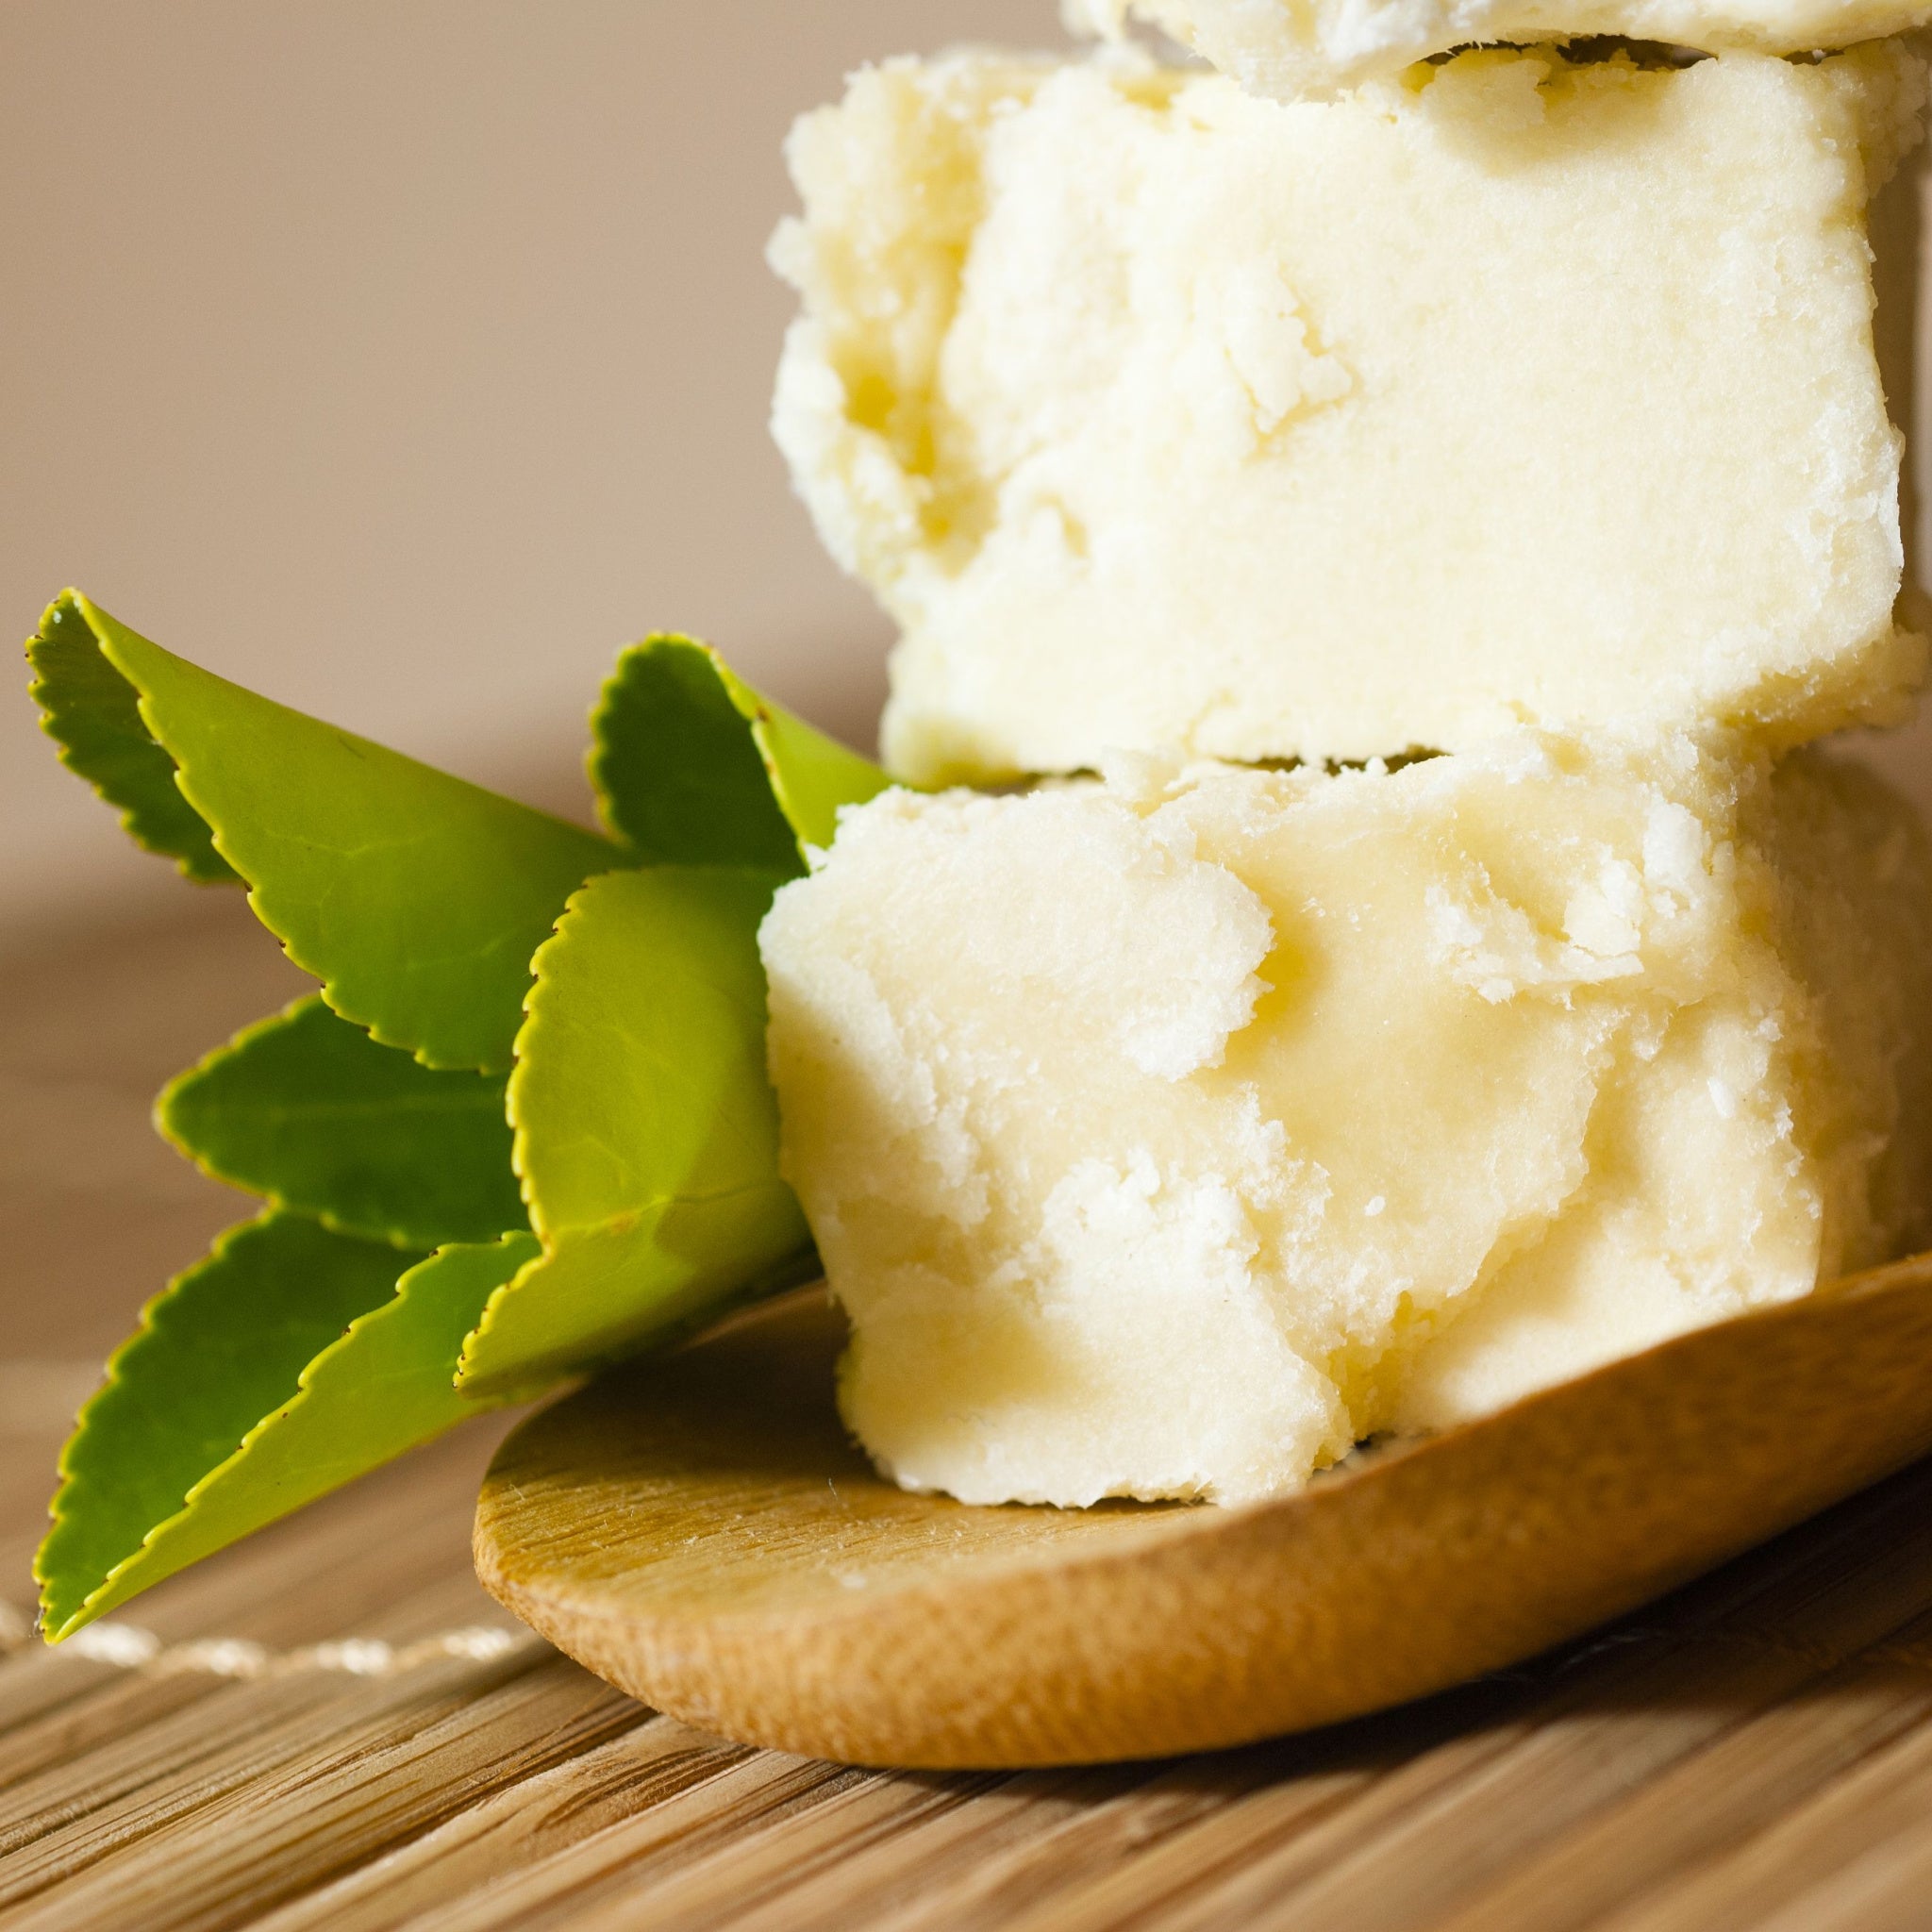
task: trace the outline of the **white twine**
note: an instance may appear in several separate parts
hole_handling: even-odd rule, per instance
[[[170,1646],[144,1626],[106,1619],[82,1628],[51,1653],[123,1669],[146,1671],[156,1674],[202,1674],[228,1679],[254,1680],[321,1672],[368,1678],[391,1676],[446,1657],[490,1662],[537,1641],[529,1633],[497,1626],[463,1626],[398,1646],[378,1639],[350,1638],[278,1652],[246,1639],[197,1639]],[[0,1652],[25,1647],[32,1636],[31,1621],[15,1606],[0,1599]]]

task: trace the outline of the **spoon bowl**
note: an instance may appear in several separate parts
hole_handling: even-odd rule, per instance
[[[1932,1450],[1932,1255],[1923,1255],[1791,1302],[1683,1336],[1441,1435],[1366,1454],[1284,1500],[1240,1507],[1115,1504],[1086,1510],[973,1507],[902,1491],[875,1474],[838,1421],[832,1380],[844,1325],[822,1291],[758,1312],[672,1356],[611,1374],[522,1424],[496,1455],[479,1498],[475,1548],[479,1577],[508,1608],[566,1653],[636,1698],[731,1739],[852,1763],[918,1767],[1018,1767],[1153,1757],[1227,1746],[1360,1715],[1516,1662],[1635,1607]]]

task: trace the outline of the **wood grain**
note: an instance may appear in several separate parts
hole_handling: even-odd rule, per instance
[[[1366,1714],[1521,1660],[1647,1600],[1932,1449],[1932,1257],[1923,1257],[1810,1297],[1681,1338],[1461,1428],[1319,1479],[1296,1497],[1251,1507],[980,1508],[903,1491],[875,1474],[847,1439],[832,1401],[843,1324],[822,1292],[575,1394],[522,1425],[503,1446],[483,1487],[475,1536],[478,1574],[494,1596],[560,1648],[631,1694],[734,1739],[851,1762],[935,1768],[1091,1762],[1213,1749]]]
[[[1919,1463],[1615,1625],[1459,1690],[1275,1743],[1155,1762],[1017,1773],[874,1773],[736,1744],[631,1702],[531,1641],[494,1662],[452,1658],[379,1680],[328,1673],[229,1680],[0,1644],[0,1928],[341,1932],[557,1932],[705,1924],[727,1932],[1176,1932],[1177,1927],[1346,1926],[1349,1932],[1660,1932],[1770,1926],[1776,1932],[1882,1932],[1932,1920],[1932,1465]],[[231,897],[202,895],[177,919],[30,950],[0,969],[0,1086],[12,1109],[0,1146],[0,1205],[15,1264],[0,1281],[0,1359],[13,1365],[97,1361],[157,1283],[244,1207],[196,1178],[146,1135],[146,1102],[165,1074],[294,989],[294,977]],[[470,1577],[470,1519],[499,1425],[486,1420],[165,1585],[123,1613],[170,1645],[241,1637],[278,1654],[353,1636],[407,1644],[451,1628],[508,1622]],[[25,1605],[26,1559],[42,1518],[59,1423],[36,1400],[0,1434],[0,1598]]]

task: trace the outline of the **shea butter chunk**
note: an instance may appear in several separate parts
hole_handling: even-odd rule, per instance
[[[1398,72],[1417,60],[1478,42],[1525,42],[1590,36],[1614,36],[1712,52],[1744,50],[1774,54],[1804,54],[1906,33],[1932,20],[1932,8],[1918,0],[1063,0],[1070,27],[1118,39],[1131,17],[1165,32],[1257,92],[1286,100],[1324,93]]]
[[[1893,621],[1902,583],[1899,450],[1875,353],[1867,203],[1916,137],[1925,77],[1918,58],[1889,42],[1807,65],[1741,53],[1674,70],[1523,51],[1474,53],[1332,103],[1274,104],[1213,75],[1162,71],[1125,56],[1068,66],[970,55],[861,73],[841,106],[805,118],[789,150],[806,210],[774,239],[774,261],[804,295],[781,364],[774,428],[827,544],[900,622],[885,749],[897,774],[923,783],[1093,768],[1108,744],[1170,745],[1214,758],[1354,758],[1468,746],[1514,726],[1640,731],[1714,722],[1779,744],[1901,709],[1923,663],[1922,642]],[[1880,235],[1881,273],[1908,253],[1909,221]]]
[[[841,1377],[843,1415],[878,1462],[903,1483],[979,1502],[1091,1503],[1107,1495],[1243,1500],[1289,1491],[1371,1434],[1447,1424],[1677,1332],[1783,1298],[1920,1240],[1932,1190],[1925,1115],[1932,936],[1926,849],[1907,808],[1858,773],[1798,753],[1770,780],[1759,761],[1714,762],[1679,739],[1643,753],[1596,750],[1524,732],[1480,752],[1329,775],[1110,758],[1106,776],[1006,796],[891,792],[844,814],[833,850],[778,895],[762,929],[785,1173],[801,1196],[854,1337]]]

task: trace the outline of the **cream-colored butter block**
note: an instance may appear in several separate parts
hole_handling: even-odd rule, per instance
[[[778,895],[762,929],[784,1159],[855,1333],[841,1389],[848,1424],[900,1482],[980,1502],[1191,1496],[1234,1501],[1288,1491],[1370,1434],[1448,1424],[1688,1328],[1785,1297],[1925,1240],[1932,1205],[1932,863],[1910,809],[1866,774],[1804,751],[1778,772],[1703,758],[1681,738],[1639,754],[1522,733],[1479,752],[1330,775],[1115,758],[1107,775],[1007,796],[891,792],[844,815],[833,851]]]
[[[1072,29],[1119,39],[1130,17],[1156,27],[1259,93],[1285,100],[1332,93],[1455,48],[1495,42],[1533,42],[1595,36],[1621,37],[1707,52],[1751,51],[1777,55],[1811,53],[1910,32],[1932,20],[1932,8],[1918,0],[1063,0],[1063,15]]]
[[[1160,71],[1125,56],[1070,65],[968,56],[865,71],[840,106],[804,119],[789,150],[806,211],[774,238],[774,259],[805,296],[781,362],[774,428],[827,544],[900,621],[884,747],[894,771],[920,783],[1094,768],[1109,745],[1167,745],[1215,758],[1349,758],[1472,745],[1513,726],[1636,732],[1715,722],[1777,745],[1902,710],[1924,665],[1923,641],[1893,619],[1902,583],[1899,448],[1874,352],[1867,202],[1917,136],[1924,65],[1894,42],[1805,65],[1742,53],[1674,70],[1538,53],[1474,53],[1328,104],[1276,105],[1218,75]],[[1889,341],[1909,352],[1909,280],[1887,259]],[[1883,245],[1908,250],[1914,224],[1887,220]]]

